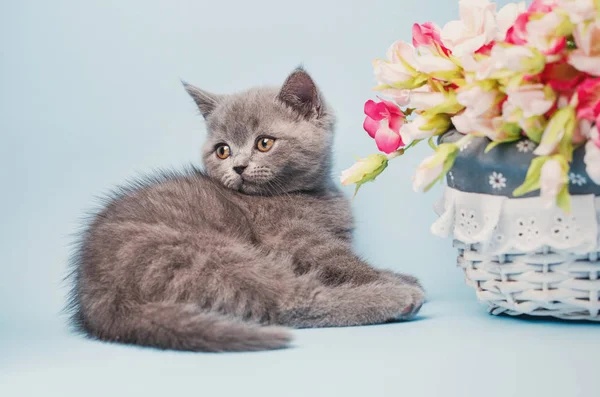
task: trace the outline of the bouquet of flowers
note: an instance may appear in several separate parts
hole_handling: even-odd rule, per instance
[[[434,23],[414,24],[412,44],[398,40],[387,50],[387,59],[377,59],[373,62],[378,91],[387,99],[369,100],[364,105],[365,118],[364,129],[375,141],[381,153],[369,155],[342,173],[342,185],[357,184],[356,191],[364,183],[375,179],[387,166],[389,161],[422,141],[428,142],[435,152],[422,161],[413,178],[413,189],[426,192],[450,170],[459,151],[475,137],[487,137],[490,141],[486,152],[498,145],[526,138],[537,144],[525,180],[512,194],[517,197],[539,189],[541,197],[548,206],[556,205],[570,213],[568,175],[575,148],[585,145],[586,172],[595,184],[600,184],[600,13],[600,0],[536,0],[527,7],[525,3],[511,3],[499,10],[487,0],[459,0],[460,20],[449,22],[441,29]],[[452,128],[464,135],[457,142],[436,144],[434,137],[445,133]]]

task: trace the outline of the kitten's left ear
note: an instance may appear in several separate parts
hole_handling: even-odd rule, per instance
[[[220,96],[208,92],[200,89],[182,80],[182,83],[185,89],[195,102],[204,118],[207,118],[214,110],[217,106],[220,100]]]
[[[305,118],[309,119],[315,116],[318,117],[322,115],[322,104],[320,94],[316,85],[308,73],[301,68],[296,68],[288,77],[282,87],[278,95],[278,99],[285,103]]]

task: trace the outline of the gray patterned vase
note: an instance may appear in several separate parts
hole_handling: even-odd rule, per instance
[[[447,175],[447,182],[449,187],[465,192],[478,193],[511,197],[514,190],[524,182],[531,161],[534,157],[533,152],[536,146],[534,142],[524,139],[515,143],[502,144],[484,154],[485,147],[491,142],[488,138],[478,137],[473,140],[457,157],[451,172]],[[578,195],[593,194],[600,197],[600,185],[596,185],[586,174],[584,160],[584,146],[575,150],[569,177],[570,181],[569,190],[572,195]],[[457,141],[465,135],[453,130],[440,137],[440,143]],[[522,197],[531,197],[538,196],[539,192],[534,191]]]

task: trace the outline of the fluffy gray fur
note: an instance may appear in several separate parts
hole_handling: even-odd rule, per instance
[[[376,269],[354,254],[351,246],[352,218],[348,202],[330,179],[334,118],[310,76],[301,69],[296,69],[281,88],[257,88],[233,95],[217,96],[183,83],[206,119],[209,134],[203,152],[205,172],[194,169],[181,173],[165,173],[120,188],[92,218],[82,237],[74,259],[74,283],[71,302],[74,323],[80,331],[98,339],[168,349],[199,351],[244,351],[284,348],[290,343],[291,335],[287,327],[332,327],[371,324],[410,318],[418,311],[424,300],[423,290],[414,277]],[[261,153],[256,147],[257,138],[265,136],[276,139],[270,151]],[[216,156],[215,146],[223,143],[230,145],[232,155],[224,161]],[[246,167],[240,176],[233,167]]]

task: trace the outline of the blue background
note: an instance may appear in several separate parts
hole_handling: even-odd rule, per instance
[[[410,40],[411,23],[432,20],[441,25],[459,15],[454,0],[384,1],[203,1],[20,1],[0,1],[0,176],[1,180],[0,273],[0,396],[39,395],[160,395],[178,393],[210,395],[387,395],[590,395],[597,386],[598,329],[592,325],[489,317],[475,301],[473,292],[463,284],[461,272],[455,268],[455,253],[449,242],[430,236],[429,227],[436,217],[431,206],[441,192],[440,186],[425,196],[411,191],[410,175],[428,150],[425,146],[394,162],[375,184],[366,185],[353,202],[358,222],[357,250],[374,264],[420,276],[431,298],[417,320],[407,323],[357,328],[298,331],[294,349],[276,352],[213,355],[164,352],[88,341],[69,333],[61,311],[67,290],[63,281],[71,243],[84,215],[111,186],[151,169],[197,164],[206,126],[180,84],[180,78],[213,92],[226,93],[260,84],[281,84],[292,68],[304,63],[338,114],[335,174],[353,164],[353,158],[375,152],[375,144],[362,129],[362,103],[374,97],[371,59],[384,56],[388,45],[397,39]]]

